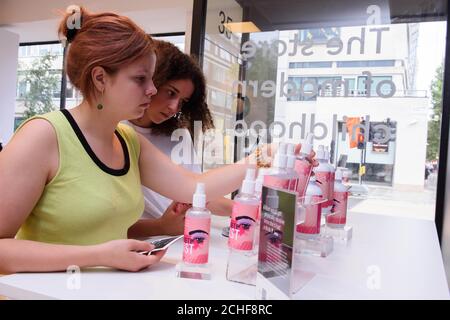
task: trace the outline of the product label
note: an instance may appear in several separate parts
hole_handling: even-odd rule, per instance
[[[348,192],[334,192],[333,205],[331,211],[331,212],[326,218],[327,223],[334,224],[345,225],[346,223],[347,208],[348,198]]]
[[[330,172],[315,172],[316,181],[319,186],[321,189],[324,199],[328,201],[321,206],[325,208],[328,207],[332,205],[332,198],[329,193],[330,193],[330,190],[331,176]]]
[[[287,246],[283,246],[283,238],[287,236],[285,232],[285,224],[286,222],[285,217],[278,207],[276,208],[271,207],[270,201],[265,201],[263,209],[263,218],[261,221],[261,225],[258,256],[259,261],[267,263],[266,267],[278,269],[280,263],[283,264],[284,258],[289,259],[283,251]],[[293,198],[293,204],[295,207],[295,198]],[[280,196],[278,191],[276,197]]]
[[[265,175],[264,178],[264,185],[268,187],[286,189],[284,190],[289,190],[290,180],[291,179],[282,178],[275,175]]]
[[[323,200],[323,196],[313,196],[311,202],[307,204],[304,204],[305,216],[305,221],[297,225],[296,231],[301,233],[308,234],[320,234],[321,216],[321,203]]]
[[[184,236],[184,240],[183,261],[187,263],[196,264],[205,264],[208,262],[209,244],[209,239],[211,219],[207,217],[205,218],[194,218],[186,217],[185,221]]]
[[[236,201],[233,204],[229,235],[228,243],[229,247],[235,249],[240,250],[244,250],[248,251],[253,249],[253,245],[256,223],[258,215],[259,204],[255,205],[246,204]]]
[[[312,166],[310,162],[304,159],[300,160],[300,159],[295,161],[295,166],[294,170],[296,171],[299,176],[298,182],[297,185],[297,189],[296,189],[299,196],[303,196],[305,194],[306,188],[308,184],[312,168]]]

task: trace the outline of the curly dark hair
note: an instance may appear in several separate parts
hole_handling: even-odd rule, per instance
[[[191,80],[194,86],[194,90],[189,100],[183,104],[181,110],[182,113],[180,118],[171,118],[159,124],[151,124],[152,134],[163,135],[171,135],[174,130],[178,128],[188,128],[192,138],[194,137],[194,121],[202,121],[202,131],[204,132],[208,129],[214,128],[213,120],[210,111],[206,102],[206,83],[205,78],[200,68],[197,63],[193,58],[179,50],[176,46],[168,42],[154,39],[154,44],[156,52],[157,58],[155,73],[153,77],[154,83],[157,89],[169,81],[176,80],[187,79]]]

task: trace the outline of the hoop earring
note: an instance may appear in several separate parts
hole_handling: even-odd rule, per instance
[[[103,105],[100,101],[100,103],[97,104],[97,108],[98,110],[102,110],[103,109]],[[103,101],[103,96],[104,90],[102,90],[101,102],[102,101]]]

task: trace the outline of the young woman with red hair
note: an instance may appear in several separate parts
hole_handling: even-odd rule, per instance
[[[174,44],[159,40],[154,40],[157,61],[153,80],[158,91],[152,99],[150,106],[141,118],[131,120],[126,123],[132,126],[135,130],[176,163],[195,173],[201,173],[202,169],[194,148],[193,142],[195,122],[199,124],[197,129],[203,133],[214,128],[213,120],[206,101],[206,83],[203,73],[194,59],[177,48]],[[140,228],[155,229],[160,229],[163,234],[177,235],[183,233],[184,223],[184,214],[190,206],[173,201],[144,186],[143,191],[145,206],[143,217],[146,221],[138,224]],[[214,215],[230,216],[233,201],[223,197],[211,200],[208,204],[208,208]]]
[[[148,141],[120,121],[142,117],[157,91],[152,79],[156,60],[152,41],[145,32],[128,18],[112,13],[93,14],[81,9],[81,29],[68,29],[68,19],[74,19],[72,13],[68,13],[61,23],[59,31],[70,43],[67,58],[66,70],[72,84],[83,93],[84,99],[81,104],[70,110],[62,110],[35,117],[25,122],[0,154],[0,273],[60,271],[73,264],[81,267],[104,266],[133,271],[145,268],[159,261],[164,253],[147,256],[136,252],[151,250],[152,246],[145,242],[129,239],[148,235],[151,231],[135,228],[144,206],[141,184],[175,201],[190,203],[197,182],[205,182],[207,199],[215,199],[239,188],[247,168],[257,162],[253,154],[238,163],[197,175],[176,165]],[[263,153],[270,155],[273,148],[266,146]],[[141,232],[129,233],[133,229]]]

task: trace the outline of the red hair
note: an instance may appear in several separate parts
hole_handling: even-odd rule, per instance
[[[111,13],[102,13],[94,14],[89,12],[80,6],[81,22],[81,29],[68,29],[68,21],[74,17],[72,12],[66,13],[60,24],[58,31],[59,35],[65,37],[69,40],[70,44],[66,59],[66,68],[67,74],[71,82],[83,95],[90,102],[96,95],[95,88],[91,76],[91,72],[94,67],[99,66],[103,67],[108,74],[113,75],[121,68],[144,56],[149,55],[154,52],[153,40],[143,30],[127,17]]]

